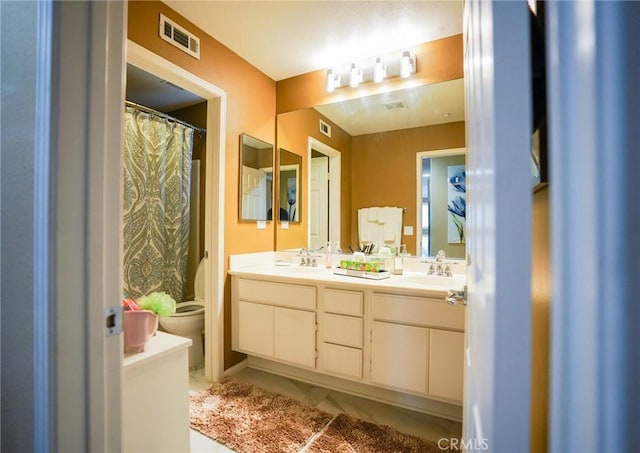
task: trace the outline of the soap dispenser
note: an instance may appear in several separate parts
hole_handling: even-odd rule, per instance
[[[332,250],[331,243],[329,240],[325,245],[325,266],[328,270],[332,268]]]

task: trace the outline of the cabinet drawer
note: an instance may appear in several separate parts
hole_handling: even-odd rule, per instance
[[[362,378],[362,350],[325,343],[322,344],[321,367],[325,370],[334,373],[348,376],[360,379]]]
[[[316,292],[315,287],[277,283],[246,279],[240,279],[238,283],[238,293],[241,300],[268,304],[278,306],[303,309],[308,310],[315,310],[316,306]]]
[[[362,347],[363,331],[363,320],[359,318],[330,314],[323,314],[323,340],[332,343],[360,348]]]
[[[327,289],[324,293],[324,312],[342,314],[356,316],[362,316],[363,312],[363,293],[361,292]]]
[[[430,299],[411,296],[405,296],[385,294],[374,294],[373,301],[373,318],[377,320],[389,321],[431,327],[438,327],[462,330],[464,329],[464,306],[460,304],[458,305],[449,305],[443,300]]]

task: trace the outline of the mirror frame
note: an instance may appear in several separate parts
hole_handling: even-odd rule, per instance
[[[239,137],[238,186],[238,220],[245,222],[270,221],[268,217],[268,212],[273,209],[274,202],[273,201],[274,177],[273,173],[274,163],[274,145],[245,133],[241,133]],[[268,189],[266,196],[264,216],[255,216],[261,218],[247,218],[243,217],[243,192],[244,170],[245,166],[243,164],[245,150],[245,146],[251,146],[248,142],[253,142],[260,145],[266,145],[259,148],[254,147],[257,151],[264,150],[269,150],[270,153],[269,166],[261,167],[257,168],[258,170],[262,169],[271,170],[271,195],[269,200]]]
[[[455,148],[426,151],[416,153],[416,224],[416,228],[415,232],[416,236],[416,245],[415,256],[425,258],[427,257],[422,256],[422,244],[421,242],[422,234],[422,158],[428,158],[432,159],[435,158],[461,156],[465,156],[465,166],[466,168],[467,152],[467,147],[462,147],[460,148]],[[455,259],[464,259],[466,256],[466,240],[464,243],[464,253],[462,257],[451,257]],[[430,230],[430,238],[431,236],[431,228]],[[432,254],[431,256],[436,256]]]

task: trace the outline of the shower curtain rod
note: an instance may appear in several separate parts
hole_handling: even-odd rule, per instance
[[[188,123],[173,117],[167,114],[133,102],[126,100],[125,103],[126,105],[137,109],[160,117],[172,122],[178,123],[182,125],[190,128],[197,132],[204,134],[206,133],[206,129],[196,127]]]

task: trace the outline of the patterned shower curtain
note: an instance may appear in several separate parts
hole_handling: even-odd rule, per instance
[[[189,235],[190,191],[190,182],[193,139],[193,129],[146,112],[127,106],[125,115],[123,232],[124,246],[124,296],[135,298],[156,291],[164,291],[179,302],[184,300],[186,283]]]

